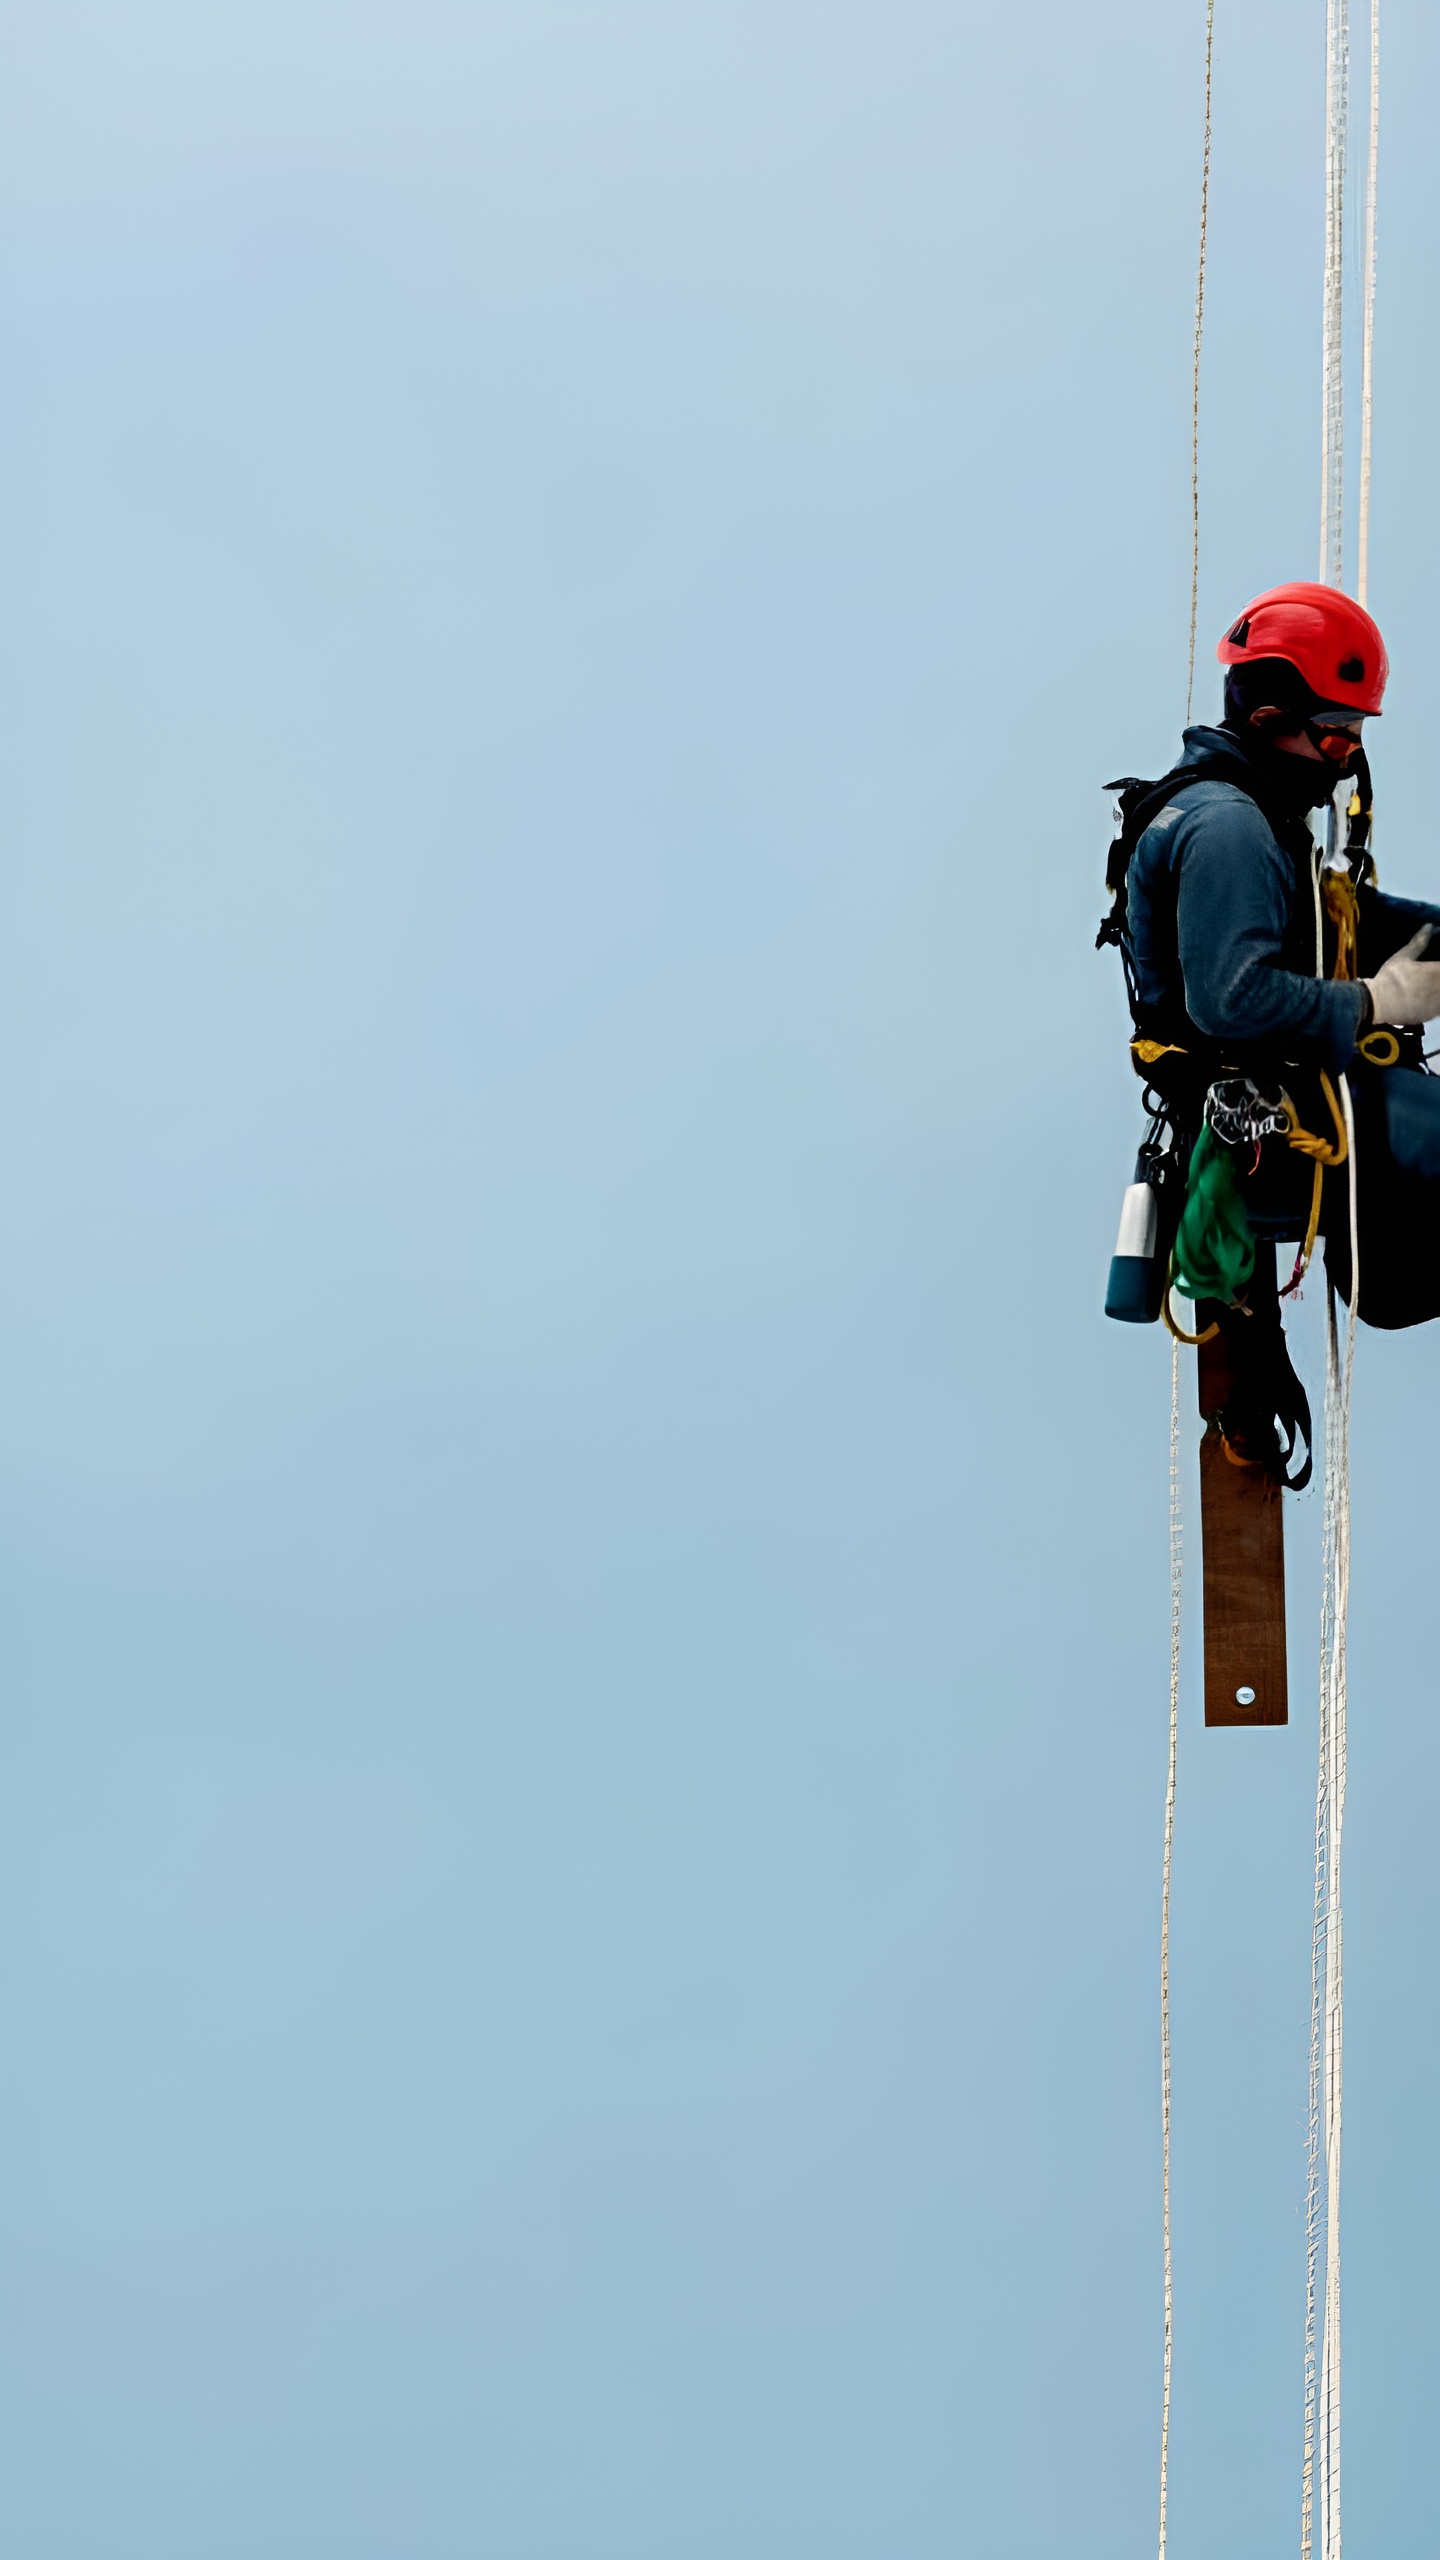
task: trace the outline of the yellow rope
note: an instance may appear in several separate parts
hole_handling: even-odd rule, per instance
[[[1287,1094],[1281,1097],[1288,1121],[1287,1144],[1313,1161],[1312,1199],[1306,1233],[1290,1286],[1295,1288],[1308,1267],[1315,1246],[1321,1212],[1324,1168],[1345,1162],[1349,1151],[1346,1127],[1331,1079],[1321,1070],[1320,1083],[1331,1114],[1336,1134],[1334,1144],[1303,1127]]]
[[[1191,1335],[1178,1326],[1171,1311],[1169,1274],[1162,1300],[1162,1313],[1165,1324],[1175,1342],[1190,1347],[1196,1347],[1214,1338],[1221,1331],[1218,1322],[1214,1322],[1203,1332]]]
[[[1334,1124],[1336,1139],[1332,1142],[1303,1127],[1288,1095],[1282,1094],[1281,1101],[1287,1117],[1287,1142],[1291,1147],[1315,1160],[1320,1166],[1337,1165],[1345,1161],[1348,1153],[1348,1142],[1346,1128],[1334,1087],[1328,1075],[1321,1070],[1319,1081]]]
[[[1347,870],[1331,868],[1323,872],[1321,882],[1323,902],[1336,931],[1337,945],[1333,979],[1353,981],[1356,975],[1358,919],[1358,900],[1355,886]]]

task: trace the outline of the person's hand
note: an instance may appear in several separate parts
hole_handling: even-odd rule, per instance
[[[1400,951],[1390,957],[1375,975],[1363,981],[1370,992],[1374,1021],[1395,1026],[1417,1025],[1440,1017],[1440,959],[1422,958],[1437,930],[1427,922]]]

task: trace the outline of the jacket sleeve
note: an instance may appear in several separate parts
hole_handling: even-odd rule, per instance
[[[1293,871],[1257,806],[1242,793],[1226,791],[1187,809],[1175,831],[1178,945],[1188,1014],[1212,1038],[1250,1042],[1284,1039],[1338,1071],[1350,1061],[1365,1002],[1361,986],[1298,974],[1284,966],[1282,956],[1293,893]]]
[[[1440,925],[1440,906],[1399,898],[1371,889],[1361,891],[1359,935],[1359,965],[1362,976],[1373,974],[1385,960],[1401,949],[1424,924]]]

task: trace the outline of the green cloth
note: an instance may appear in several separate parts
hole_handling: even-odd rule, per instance
[[[1232,1151],[1221,1145],[1207,1123],[1194,1146],[1189,1165],[1186,1201],[1175,1241],[1172,1269],[1173,1284],[1185,1297],[1233,1304],[1239,1288],[1250,1279],[1255,1263],[1255,1241],[1232,1167]]]

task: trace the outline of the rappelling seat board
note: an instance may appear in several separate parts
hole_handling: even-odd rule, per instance
[[[1200,1449],[1204,1666],[1204,1719],[1207,1726],[1285,1725],[1288,1719],[1283,1510],[1282,1489],[1261,1466],[1236,1463],[1228,1452],[1216,1418],[1232,1390],[1232,1373],[1223,1340],[1201,1343],[1197,1355],[1200,1410],[1208,1425]]]

